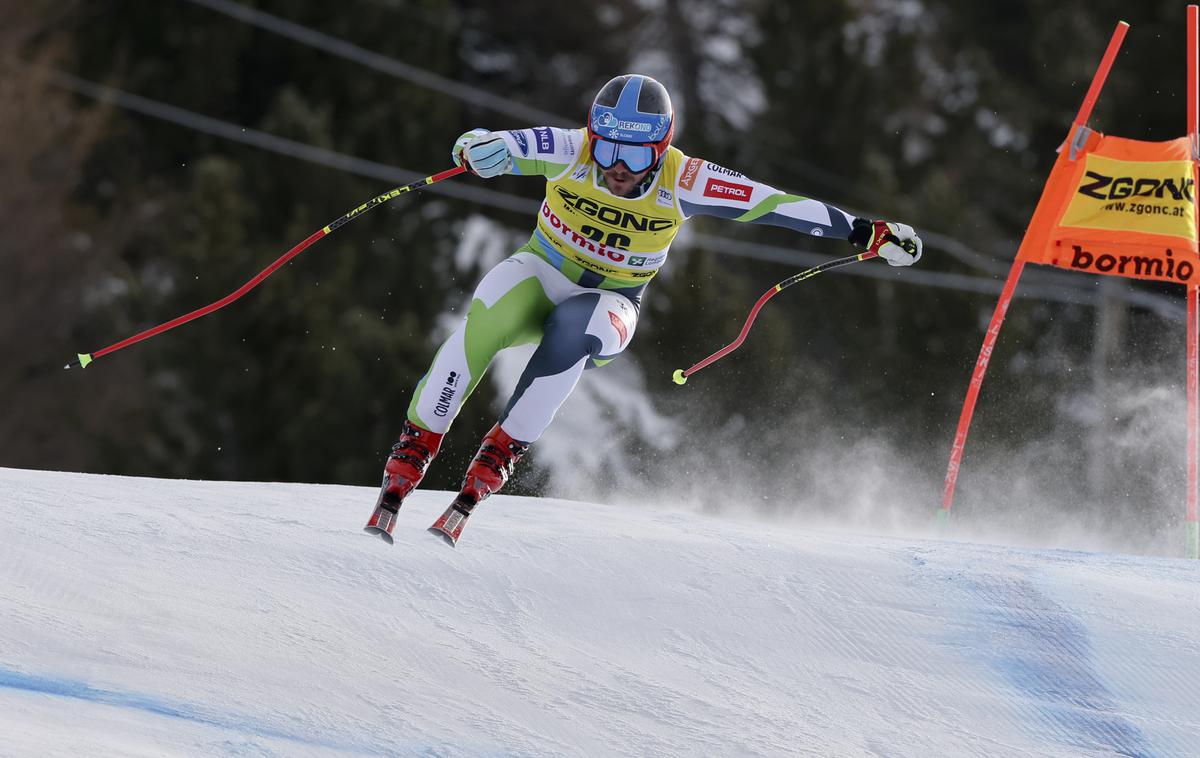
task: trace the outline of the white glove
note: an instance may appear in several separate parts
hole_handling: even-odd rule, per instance
[[[876,253],[892,266],[909,266],[920,260],[922,253],[922,241],[911,226],[902,223],[856,219],[849,240],[864,247],[867,251]]]
[[[490,178],[505,174],[510,170],[512,163],[510,152],[505,141],[500,135],[481,129],[475,129],[464,133],[456,141],[452,149],[452,157],[455,165],[461,166],[465,164],[468,170],[482,178]]]

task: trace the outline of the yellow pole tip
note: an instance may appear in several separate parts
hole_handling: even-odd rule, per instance
[[[672,378],[673,382],[679,385],[683,385],[687,382],[687,378],[682,369],[676,369],[673,373]]]

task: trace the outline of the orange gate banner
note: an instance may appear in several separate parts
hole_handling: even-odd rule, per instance
[[[1060,152],[1017,254],[1019,260],[1093,273],[1189,284],[1200,284],[1200,258],[1198,254],[1195,197],[1195,175],[1191,140],[1186,137],[1166,142],[1146,142],[1104,135],[1080,128]]]

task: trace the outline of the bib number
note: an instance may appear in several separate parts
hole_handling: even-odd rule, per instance
[[[595,227],[588,225],[580,225],[579,232],[593,241],[601,243],[606,247],[622,250],[628,250],[632,241],[629,236],[615,232],[606,233]]]

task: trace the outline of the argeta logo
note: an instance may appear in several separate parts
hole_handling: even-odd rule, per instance
[[[689,158],[684,167],[679,182],[679,187],[691,191],[703,161],[697,158]]]
[[[750,202],[752,190],[751,186],[726,181],[714,178],[709,178],[704,191],[705,196],[741,202]]]
[[[523,131],[513,131],[512,134],[523,156],[528,156],[528,140]]]

